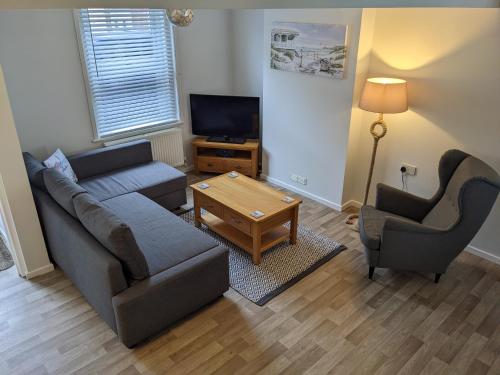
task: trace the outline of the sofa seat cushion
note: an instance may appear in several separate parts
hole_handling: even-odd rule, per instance
[[[170,268],[217,246],[216,242],[210,237],[151,200],[138,193],[130,193],[103,201],[102,203],[131,228],[136,242],[144,257],[149,271],[149,277]]]
[[[381,236],[385,222],[388,217],[396,218],[408,222],[416,222],[412,220],[398,215],[375,209],[374,207],[365,205],[361,209],[359,220],[359,228],[361,241],[366,247],[372,250],[380,250]]]
[[[117,170],[78,181],[80,185],[100,201],[132,192],[138,192],[152,199],[185,188],[187,183],[185,174],[172,167],[157,161],[145,163]]]

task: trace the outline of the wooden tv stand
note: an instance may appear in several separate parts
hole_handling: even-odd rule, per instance
[[[192,140],[193,154],[193,158],[194,168],[196,173],[202,172],[223,173],[229,172],[234,170],[242,174],[247,175],[253,178],[257,178],[258,168],[258,160],[259,140],[248,140],[243,144],[236,144],[220,142],[208,142],[205,138],[199,137]],[[216,155],[216,149],[223,150],[231,150],[235,152],[234,157],[226,157]]]

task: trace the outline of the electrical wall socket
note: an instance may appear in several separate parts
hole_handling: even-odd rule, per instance
[[[307,179],[306,177],[295,174],[292,174],[290,177],[291,180],[295,182],[299,183],[303,185],[307,185]]]
[[[417,172],[417,167],[406,163],[402,163],[401,167],[405,167],[406,169],[406,170],[405,174],[408,175],[415,176]]]

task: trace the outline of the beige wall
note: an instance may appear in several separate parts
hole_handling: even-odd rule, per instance
[[[364,136],[367,129],[364,120],[363,122],[364,111],[358,107],[359,98],[365,81],[368,75],[371,53],[373,45],[373,39],[376,15],[376,9],[363,9],[360,31],[358,50],[355,82],[352,100],[352,106],[347,153],[342,201],[343,207],[355,204],[360,201],[364,193],[366,181],[366,174],[364,173],[368,166],[371,149],[364,147],[360,147],[360,137]]]
[[[372,53],[370,59],[369,76],[390,76],[403,78],[408,81],[410,110],[404,114],[387,115],[388,134],[380,143],[373,182],[381,181],[401,188],[400,164],[405,161],[418,167],[417,176],[408,178],[409,192],[429,197],[438,186],[437,169],[438,160],[444,151],[451,148],[459,148],[482,159],[500,172],[500,9],[378,9],[376,15]],[[500,205],[498,201],[481,231],[471,245],[500,258]],[[365,128],[360,134],[357,147],[363,150],[371,149],[372,141],[368,131],[369,124],[376,119],[376,114],[364,112],[361,126]],[[366,177],[368,159],[358,164],[358,170]],[[357,191],[346,195],[362,201],[362,197]],[[372,203],[374,190],[372,185]]]
[[[28,277],[51,271],[53,267],[49,261],[35,207],[24,164],[11,110],[1,66],[0,67],[0,174],[6,199],[8,204],[2,204],[2,209],[10,209],[10,213],[4,217],[12,218],[13,223],[7,223],[10,232],[14,229],[16,233],[9,233],[15,238],[16,245],[19,245],[22,252],[16,259],[21,260],[23,264],[18,264],[18,271],[24,276]]]

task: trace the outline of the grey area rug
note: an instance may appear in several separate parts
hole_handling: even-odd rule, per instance
[[[6,244],[7,242],[2,233],[0,231],[0,271],[6,270],[7,269],[13,266],[14,264],[12,257],[8,249]]]
[[[290,245],[287,241],[279,244],[263,253],[261,265],[254,265],[250,254],[208,229],[205,225],[202,225],[201,230],[213,237],[218,243],[226,246],[229,250],[230,286],[248,299],[260,306],[265,304],[344,250],[345,246],[326,237],[315,233],[310,229],[299,224],[298,229],[298,239],[296,245]],[[178,216],[194,226],[194,212],[191,208]]]

